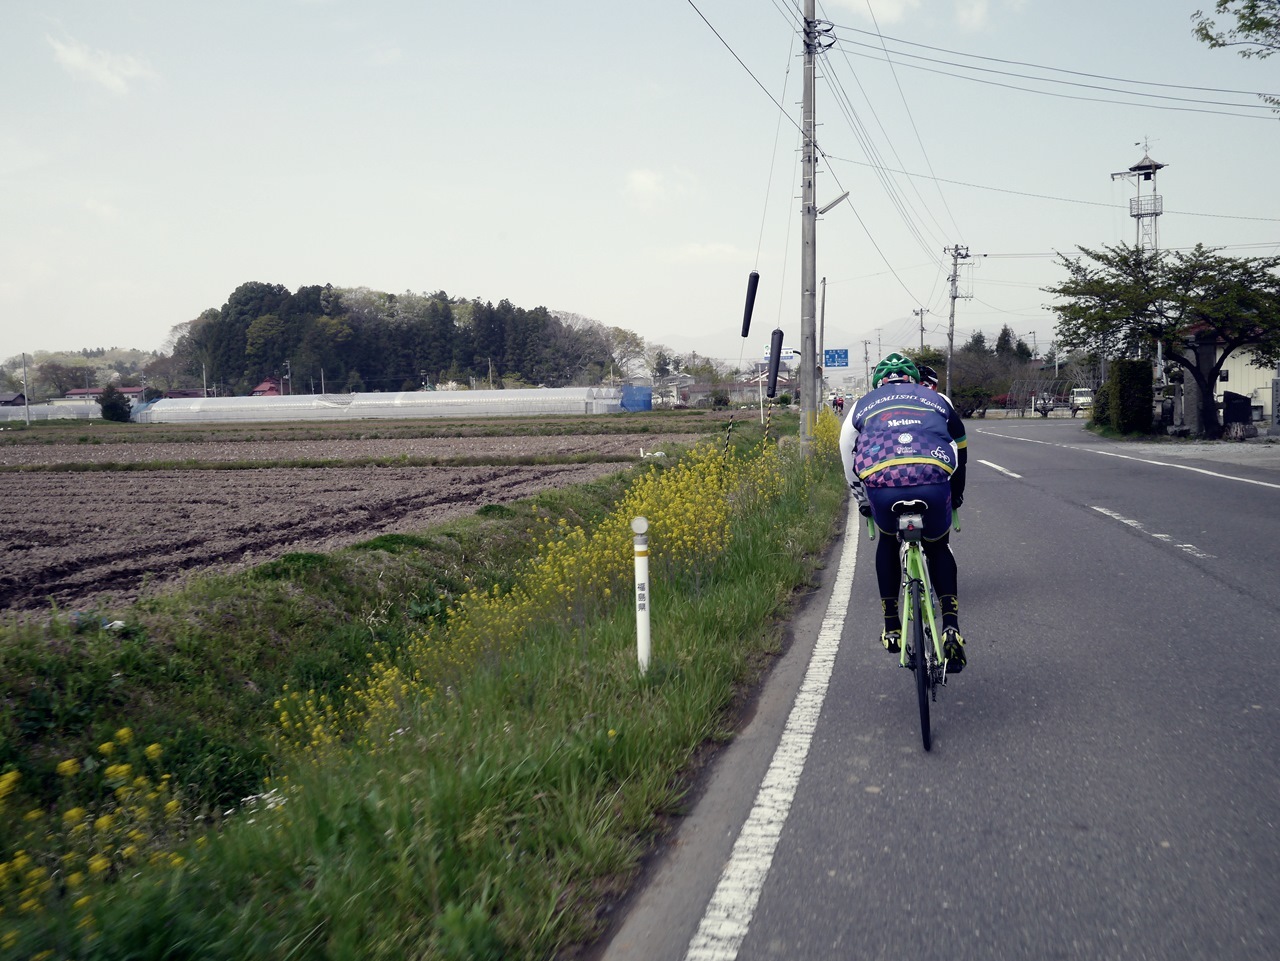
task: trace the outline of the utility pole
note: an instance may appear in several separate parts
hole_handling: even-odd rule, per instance
[[[30,427],[30,399],[27,376],[27,369],[25,352],[22,353],[23,373],[23,381],[24,409],[26,426]]]
[[[815,98],[815,58],[819,37],[815,16],[816,0],[805,0],[803,31],[804,54],[802,120],[802,212],[800,390],[800,447],[802,459],[810,456],[818,406],[817,363],[815,343],[816,271],[816,196],[815,187],[816,165],[814,104]]]
[[[870,342],[867,338],[862,341],[864,345],[864,393],[869,392],[871,388],[870,381],[869,351]]]
[[[825,362],[825,311],[826,277],[821,278],[821,295],[819,313],[819,318],[817,356],[820,363]]]
[[[950,307],[948,331],[947,366],[946,373],[945,392],[950,396],[951,386],[951,373],[954,350],[955,306],[959,296],[958,289],[958,264],[960,259],[969,259],[969,248],[957,245],[944,251],[952,254],[952,269],[950,279]]]
[[[919,319],[920,343],[920,348],[923,352],[924,346],[924,336],[925,332],[924,319],[925,315],[929,312],[927,308],[919,308],[912,311]]]

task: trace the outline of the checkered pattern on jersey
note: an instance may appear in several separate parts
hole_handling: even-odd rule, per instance
[[[910,462],[910,463],[893,464],[875,471],[867,476],[864,482],[867,487],[881,488],[914,486],[946,482],[948,478],[946,471],[933,463]]]

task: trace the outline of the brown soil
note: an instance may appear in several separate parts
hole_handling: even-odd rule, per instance
[[[0,466],[96,463],[262,461],[273,466],[236,470],[26,471],[0,473],[5,495],[0,500],[0,611],[30,611],[55,603],[62,609],[101,607],[135,598],[144,588],[168,584],[192,572],[219,572],[261,563],[294,551],[328,551],[389,533],[410,533],[489,504],[515,501],[545,490],[589,481],[626,467],[625,463],[458,467],[288,467],[289,461],[394,457],[509,457],[534,454],[639,454],[696,438],[689,436],[617,435],[492,438],[327,439],[316,441],[79,444],[71,443],[7,446],[0,450]]]

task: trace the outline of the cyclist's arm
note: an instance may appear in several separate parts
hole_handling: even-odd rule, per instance
[[[869,504],[863,484],[855,469],[855,453],[859,432],[855,424],[855,411],[850,412],[842,424],[839,441],[840,453],[846,481],[853,496],[861,509]]]
[[[963,501],[967,476],[967,439],[963,422],[958,413],[952,408],[948,421],[948,428],[957,449],[957,466],[950,479],[952,504],[954,508],[958,509]]]

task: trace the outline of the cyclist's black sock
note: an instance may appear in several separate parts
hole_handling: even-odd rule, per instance
[[[896,540],[881,532],[876,553],[876,569],[885,627],[886,631],[901,631],[901,624],[899,605],[899,596],[901,580],[901,570]]]
[[[939,595],[939,603],[942,614],[942,620],[944,629],[949,628],[954,628],[958,630],[958,599],[956,595],[952,594],[950,595]]]
[[[933,586],[941,607],[944,628],[958,628],[958,573],[956,561],[949,547],[949,532],[937,541],[925,541],[923,546],[929,565]]]
[[[901,631],[901,622],[898,597],[881,597],[882,610],[886,631]]]

